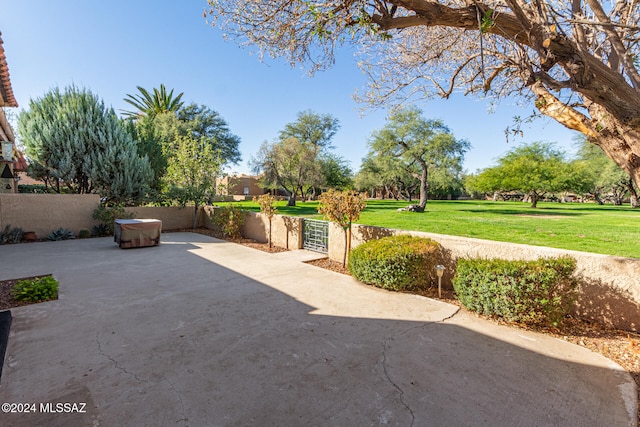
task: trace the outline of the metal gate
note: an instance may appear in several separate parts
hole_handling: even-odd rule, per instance
[[[324,253],[328,253],[328,236],[329,224],[327,221],[308,219],[304,218],[303,221],[303,248],[314,251]]]

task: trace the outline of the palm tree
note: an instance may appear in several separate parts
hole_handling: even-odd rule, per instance
[[[152,117],[158,114],[166,112],[175,112],[179,110],[184,103],[180,101],[184,93],[178,94],[174,99],[173,94],[173,89],[168,93],[163,83],[159,88],[154,88],[152,94],[141,86],[136,86],[140,94],[135,95],[127,94],[124,101],[134,106],[137,110],[133,111],[121,110],[124,116],[132,120],[134,120],[143,115],[147,115]]]

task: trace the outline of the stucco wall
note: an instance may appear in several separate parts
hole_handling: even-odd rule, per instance
[[[272,219],[272,241],[273,245],[290,249],[298,249],[302,247],[302,218],[279,215],[274,215]],[[267,242],[269,225],[268,218],[264,215],[251,212],[247,216],[243,231],[243,236],[262,242]]]
[[[136,218],[158,219],[162,221],[162,226],[163,230],[172,230],[186,228],[191,228],[193,224],[193,220],[194,210],[193,206],[188,206],[183,208],[177,207],[138,207],[126,208],[126,211],[133,212]],[[198,226],[202,223],[204,214],[200,208],[198,219]]]
[[[100,222],[91,219],[93,212],[99,206],[100,197],[96,195],[49,194],[0,194],[0,227],[3,228],[7,225],[21,228],[25,231],[35,231],[38,238],[44,238],[55,229],[64,228],[72,231],[77,235],[82,228],[90,230]],[[184,228],[191,228],[193,219],[193,207],[180,208],[176,207],[136,207],[127,209],[127,211],[133,212],[136,218],[150,218],[162,220],[164,230]],[[201,214],[199,224],[203,222]]]
[[[7,225],[21,228],[25,231],[35,231],[38,238],[44,238],[55,229],[62,228],[68,229],[78,234],[81,229],[90,229],[99,222],[92,219],[92,213],[98,207],[100,200],[99,195],[47,194],[0,194],[0,227],[4,228]]]

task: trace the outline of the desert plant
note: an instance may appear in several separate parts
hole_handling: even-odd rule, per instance
[[[114,232],[114,221],[117,219],[129,219],[134,218],[135,215],[131,212],[127,212],[123,204],[115,204],[109,205],[101,203],[94,211],[92,215],[93,219],[101,222],[106,227],[107,233],[105,234],[98,234],[94,232],[95,235],[112,235]]]
[[[87,229],[81,229],[79,232],[78,237],[82,239],[91,237],[91,231]]]
[[[92,235],[98,237],[102,237],[110,235],[109,230],[109,228],[106,223],[102,223],[92,227]]]
[[[277,213],[277,208],[275,205],[276,198],[270,194],[265,194],[253,198],[253,201],[259,204],[261,213],[267,216],[269,222],[268,239],[269,248],[273,247],[272,246],[272,220],[273,216]]]
[[[23,233],[24,233],[22,229],[17,227],[13,228],[9,225],[6,225],[4,229],[0,233],[0,244],[6,244],[17,243],[21,242],[23,237]]]
[[[16,284],[11,290],[11,294],[14,299],[18,301],[39,302],[57,299],[58,295],[58,281],[50,275],[36,278],[20,280]]]
[[[352,275],[362,282],[374,285],[386,289],[399,291],[425,289],[437,282],[434,266],[442,262],[443,254],[441,246],[436,242],[430,239],[406,235],[397,235],[374,240],[364,243],[352,250],[349,257],[348,268]]]
[[[543,258],[532,261],[510,261],[499,259],[459,259],[453,284],[460,301],[468,309],[486,315],[499,317],[508,321],[535,324],[548,324],[557,325],[567,315],[576,296],[577,281],[572,275],[576,266],[576,260],[568,256],[557,258]]]
[[[53,231],[47,236],[47,240],[54,241],[73,239],[75,238],[74,233],[71,231],[63,228],[59,228],[59,229]]]
[[[216,227],[226,236],[233,237],[240,237],[243,225],[244,225],[246,212],[240,208],[229,205],[214,209],[211,220]]]

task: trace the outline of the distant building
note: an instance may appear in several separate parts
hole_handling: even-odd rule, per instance
[[[9,72],[2,40],[0,32],[0,142],[2,149],[0,160],[0,193],[13,193],[17,192],[17,178],[16,159],[20,157],[15,146],[15,137],[6,117],[4,107],[18,107],[11,85]]]
[[[266,192],[260,185],[260,176],[251,176],[242,174],[240,175],[232,175],[217,179],[216,183],[217,189],[217,194],[224,196],[232,196],[238,199],[250,198],[256,196],[260,196]]]

